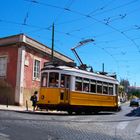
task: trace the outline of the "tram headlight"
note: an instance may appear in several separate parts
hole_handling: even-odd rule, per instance
[[[64,93],[64,90],[59,91],[62,93]]]

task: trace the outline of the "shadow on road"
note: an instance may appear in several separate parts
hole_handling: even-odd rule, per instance
[[[140,107],[136,107],[138,108],[132,108],[131,113],[130,111],[127,115],[126,113],[126,116],[131,116],[129,117],[134,116],[140,117]]]

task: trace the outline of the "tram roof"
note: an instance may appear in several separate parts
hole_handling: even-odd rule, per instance
[[[53,71],[51,70],[55,71],[59,71],[59,70],[63,71],[64,74],[67,74],[76,76],[80,76],[84,77],[85,74],[85,78],[89,78],[94,79],[90,77],[94,76],[98,81],[98,79],[103,81],[106,80],[109,82],[113,81],[114,82],[118,83],[118,80],[108,75],[104,75],[97,73],[84,70],[82,70],[76,67],[62,66],[57,66],[55,67],[51,65],[52,66],[47,66],[41,71],[44,72],[47,70],[48,71]]]

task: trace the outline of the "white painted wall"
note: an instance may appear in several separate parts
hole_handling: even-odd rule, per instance
[[[24,87],[23,89],[24,85],[24,69],[25,55],[25,48],[26,47],[22,46],[18,49],[18,53],[17,68],[16,83],[15,99],[15,102],[19,104],[19,105],[23,105],[23,91]]]

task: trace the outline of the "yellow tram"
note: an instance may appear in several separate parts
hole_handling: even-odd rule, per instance
[[[91,112],[97,113],[97,112],[106,110],[109,111],[116,111],[120,109],[118,98],[118,81],[114,78],[110,76],[79,69],[80,68],[72,66],[66,65],[58,65],[51,63],[53,64],[48,64],[42,69],[41,74],[41,85],[39,95],[38,107],[41,109],[45,109],[61,111],[67,111],[70,115],[73,111],[77,114],[79,114],[83,112],[88,113],[93,113]]]

